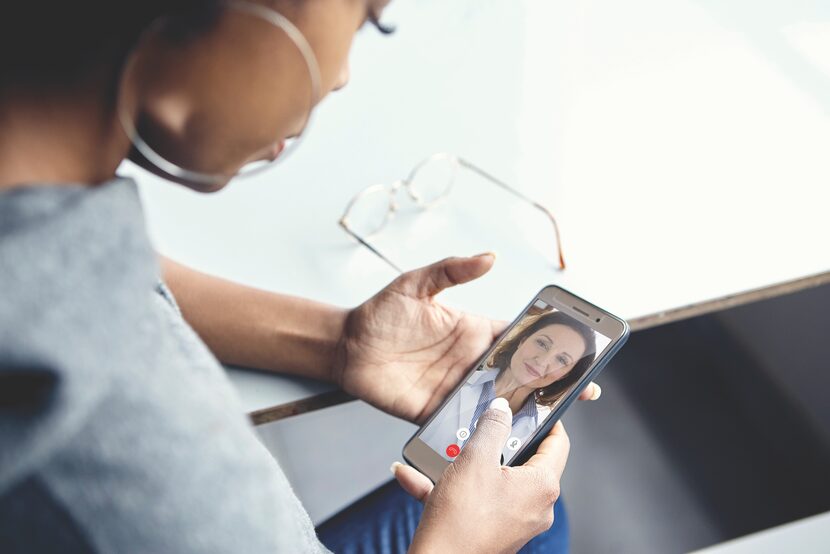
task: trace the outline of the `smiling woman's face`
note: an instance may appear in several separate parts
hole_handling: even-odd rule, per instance
[[[279,155],[285,140],[301,131],[311,108],[312,91],[308,68],[297,47],[284,32],[272,24],[235,9],[224,9],[209,29],[178,43],[152,35],[142,43],[124,85],[134,100],[131,109],[142,137],[164,157],[185,168],[206,173],[232,175],[248,162],[271,159]],[[348,56],[355,33],[367,22],[379,16],[389,0],[252,0],[283,15],[301,31],[314,52],[320,71],[320,98],[345,85],[348,78]],[[220,189],[226,183],[220,183],[208,190]]]
[[[515,379],[524,386],[532,388],[542,388],[564,377],[585,354],[586,346],[584,341],[580,334],[570,327],[558,323],[541,328],[523,340],[511,358],[509,369]]]

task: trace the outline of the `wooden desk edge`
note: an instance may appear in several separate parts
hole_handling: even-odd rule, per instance
[[[739,306],[749,303],[785,295],[830,283],[830,271],[726,296],[628,320],[632,331],[637,331]],[[254,425],[260,425],[355,400],[355,398],[341,390],[335,390],[316,395],[308,398],[254,411],[248,415]]]
[[[673,309],[628,320],[632,331],[641,330],[739,306],[746,304],[789,294],[830,283],[830,270],[805,277],[714,299],[688,305]]]

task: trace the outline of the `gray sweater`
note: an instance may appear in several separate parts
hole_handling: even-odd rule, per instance
[[[278,465],[258,441],[219,363],[187,324],[161,281],[155,254],[148,239],[135,183],[124,178],[97,187],[61,186],[19,188],[0,194],[0,485],[0,552],[7,554],[53,552],[208,553],[325,552],[307,516]]]

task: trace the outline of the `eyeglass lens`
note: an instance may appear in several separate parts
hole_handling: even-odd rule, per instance
[[[457,164],[454,158],[444,155],[436,155],[417,166],[408,179],[409,190],[414,199],[421,205],[429,205],[443,196],[448,192],[457,172]]]

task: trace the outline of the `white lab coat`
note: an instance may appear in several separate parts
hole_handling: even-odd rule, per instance
[[[456,434],[459,429],[468,427],[473,416],[481,395],[485,383],[494,380],[500,371],[497,367],[475,372],[453,398],[445,405],[441,414],[431,422],[420,436],[423,441],[446,459],[452,460],[446,453],[447,446],[454,444],[461,446],[467,441],[460,441]],[[537,405],[537,417],[523,417],[514,422],[510,438],[518,438],[523,445],[549,413],[551,408],[544,406]],[[503,453],[505,463],[510,460],[518,450],[512,450],[506,444]],[[471,433],[475,430],[470,428]]]

